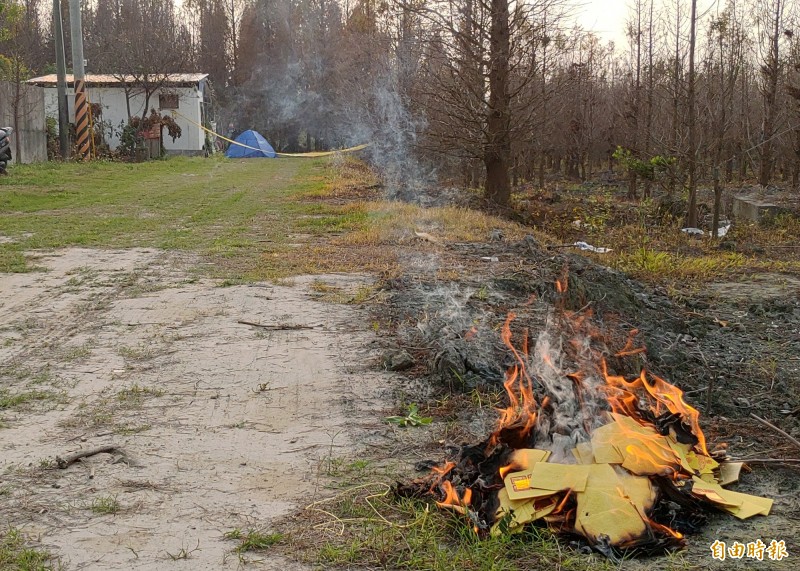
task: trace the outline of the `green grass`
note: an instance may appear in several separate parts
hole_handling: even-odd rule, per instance
[[[264,253],[281,253],[287,249],[293,233],[319,235],[356,228],[364,217],[364,213],[318,202],[298,200],[302,195],[321,193],[333,175],[323,159],[283,159],[272,161],[236,161],[177,157],[169,160],[135,164],[115,163],[100,161],[89,163],[52,163],[12,167],[9,176],[0,180],[0,229],[15,242],[0,244],[0,272],[19,272],[33,269],[24,254],[31,250],[74,246],[97,247],[154,247],[195,252],[206,255],[219,262],[217,272],[228,277],[256,277],[247,275]]]
[[[32,250],[74,246],[126,248],[151,247],[196,253],[211,264],[199,266],[198,273],[220,279],[225,286],[256,280],[280,280],[293,275],[333,272],[391,272],[397,269],[396,251],[404,247],[415,249],[414,230],[429,231],[443,241],[484,241],[492,229],[501,228],[508,239],[518,239],[528,232],[519,225],[464,208],[428,208],[382,200],[373,189],[378,181],[364,164],[354,159],[337,162],[326,159],[231,160],[177,157],[165,161],[131,164],[98,161],[90,163],[54,163],[12,167],[10,176],[0,179],[0,229],[11,242],[0,244],[0,272],[23,272],[37,269],[27,257]],[[353,304],[371,294],[366,290],[353,297]],[[80,277],[66,288],[82,283]],[[131,295],[143,292],[133,288]]]
[[[95,498],[92,502],[90,506],[91,511],[99,515],[106,515],[119,513],[121,506],[116,496],[102,496],[104,497]]]
[[[327,568],[335,566],[367,568],[446,570],[459,569],[467,571],[503,571],[541,569],[586,570],[610,571],[615,566],[598,556],[582,554],[558,544],[550,532],[541,528],[527,527],[523,533],[480,538],[474,533],[471,522],[466,517],[441,509],[427,502],[395,499],[387,492],[369,493],[377,487],[362,484],[331,499],[312,504],[292,522],[287,522],[288,533],[284,542],[293,553],[304,561]]]
[[[0,389],[0,410],[16,408],[35,401],[40,401],[53,399],[57,397],[53,393],[45,391],[31,391],[14,394],[12,394],[6,389]]]
[[[261,551],[281,542],[284,538],[283,534],[277,533],[266,533],[255,530],[250,530],[246,532],[238,528],[223,534],[225,539],[239,541],[235,550],[240,553],[252,551]]]
[[[140,406],[144,399],[163,396],[165,394],[163,390],[158,388],[153,387],[141,386],[135,383],[131,386],[120,390],[117,394],[117,399],[121,404],[133,406]]]
[[[0,532],[0,568],[4,571],[48,571],[54,569],[52,556],[45,551],[28,547],[22,534],[18,529],[10,528],[4,533]]]

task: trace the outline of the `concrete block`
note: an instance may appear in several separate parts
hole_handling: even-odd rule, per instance
[[[733,216],[737,218],[750,220],[756,222],[766,216],[775,216],[785,210],[778,205],[749,196],[735,196],[733,199],[732,212]]]

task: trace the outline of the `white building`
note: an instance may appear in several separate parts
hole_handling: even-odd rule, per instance
[[[173,116],[183,134],[173,142],[164,128],[163,135],[164,149],[171,154],[200,154],[204,151],[205,133],[201,127],[209,118],[210,102],[210,91],[207,74],[192,73],[168,74],[162,86],[151,95],[148,107],[164,115],[177,111]],[[141,88],[137,88],[134,78],[113,75],[87,74],[85,78],[87,94],[90,104],[100,104],[106,142],[115,150],[119,144],[123,126],[128,122],[128,104],[131,116],[142,116],[146,98]],[[31,79],[26,83],[44,87],[45,115],[58,120],[57,76],[52,74]],[[73,75],[67,75],[67,97],[69,105],[69,120],[74,124],[74,100]],[[128,97],[125,89],[128,84]]]

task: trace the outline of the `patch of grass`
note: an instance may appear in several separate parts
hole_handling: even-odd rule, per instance
[[[284,535],[279,533],[266,533],[255,530],[249,530],[245,532],[238,528],[223,534],[225,539],[239,541],[235,551],[240,553],[254,551],[261,551],[281,542],[284,540]]]
[[[307,562],[325,567],[356,565],[360,567],[419,569],[438,571],[457,569],[476,571],[547,569],[610,571],[615,566],[595,555],[585,555],[559,545],[551,533],[543,528],[527,527],[523,533],[481,539],[472,531],[473,524],[468,518],[438,508],[426,502],[394,499],[382,484],[382,491],[372,492],[363,484],[331,499],[313,504],[289,523],[286,541],[292,552]]]
[[[161,389],[151,387],[141,386],[135,383],[127,388],[120,390],[117,394],[117,400],[122,404],[126,405],[139,406],[145,399],[163,396],[166,393]]]
[[[114,419],[114,403],[109,399],[105,397],[99,399],[91,405],[84,402],[80,404],[75,412],[58,423],[65,428],[95,428],[112,424]]]
[[[39,469],[44,470],[49,470],[54,469],[56,465],[54,460],[51,458],[41,458],[38,463]]]
[[[124,435],[127,436],[141,433],[149,430],[153,427],[149,424],[145,424],[143,425],[132,425],[118,426],[114,428],[114,434]]]
[[[357,305],[365,303],[371,299],[375,295],[377,291],[377,287],[373,285],[360,285],[356,291],[353,295],[348,301],[348,303]]]
[[[96,514],[101,515],[117,514],[120,510],[121,506],[116,496],[102,496],[92,500],[90,507],[91,511]]]
[[[152,358],[156,355],[153,347],[143,346],[136,347],[122,346],[117,349],[118,354],[127,360],[134,361],[144,361]]]
[[[419,414],[419,406],[415,403],[407,405],[406,410],[404,415],[396,416],[390,416],[385,418],[386,423],[394,424],[400,427],[416,427],[428,425],[433,421],[433,417],[424,417]]]
[[[26,541],[21,531],[15,528],[10,528],[4,533],[0,533],[0,569],[7,571],[50,571],[56,568],[54,557],[45,550],[30,547],[26,545]]]
[[[315,292],[324,294],[337,293],[341,291],[341,288],[327,283],[325,281],[318,279],[314,279],[308,288]]]
[[[195,252],[218,263],[209,266],[214,277],[250,280],[259,278],[251,270],[262,255],[286,251],[294,233],[308,232],[316,236],[339,233],[359,226],[365,215],[358,210],[301,200],[304,195],[322,192],[337,175],[329,168],[327,159],[285,159],[261,162],[176,157],[137,165],[99,161],[88,163],[48,163],[46,167],[18,165],[0,183],[0,226],[13,242],[0,244],[0,271],[28,271],[32,268],[23,255],[25,251],[73,246],[96,247],[154,247]],[[140,284],[130,290],[131,296],[149,292],[147,284]],[[84,281],[80,275],[66,287],[76,287]]]
[[[424,208],[380,200],[377,176],[357,160],[283,159],[267,163],[178,157],[134,166],[109,162],[49,164],[46,170],[20,166],[0,182],[0,225],[15,242],[0,245],[0,263],[8,272],[29,269],[23,253],[29,249],[72,246],[107,247],[154,247],[195,252],[213,261],[205,271],[228,285],[261,279],[275,280],[296,274],[338,271],[389,271],[397,265],[395,248],[416,244],[414,230],[426,231],[444,241],[484,241],[492,229],[500,228],[509,240],[523,236],[527,231],[516,224],[464,208]],[[140,284],[128,293],[138,296],[148,291],[147,284]],[[81,285],[82,275],[77,277],[67,288]]]
[[[66,362],[72,362],[84,359],[91,355],[91,348],[87,343],[78,347],[65,348],[61,356],[62,360]]]
[[[37,401],[53,400],[58,397],[54,393],[46,391],[40,391],[36,390],[12,394],[6,389],[0,389],[0,410],[18,408],[30,403]]]
[[[200,544],[199,538],[196,545],[193,549],[189,549],[186,547],[182,547],[178,552],[174,554],[166,551],[167,556],[173,561],[183,560],[191,558],[193,554],[200,549]]]
[[[362,481],[368,476],[373,475],[375,467],[371,461],[363,459],[357,460],[353,460],[349,458],[329,456],[323,459],[321,467],[322,467],[326,476],[337,479],[337,483],[331,484],[335,487],[343,487],[348,486],[355,482]]]
[[[24,273],[33,271],[37,269],[30,265],[20,248],[15,244],[0,244],[0,272],[9,273]]]
[[[718,278],[728,273],[742,269],[747,263],[747,258],[739,253],[718,253],[714,255],[696,256],[681,256],[666,252],[642,247],[629,254],[623,253],[617,257],[614,264],[617,268],[645,281],[667,281],[690,280],[701,282]]]

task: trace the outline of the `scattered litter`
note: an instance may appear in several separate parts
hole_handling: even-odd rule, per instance
[[[601,247],[596,247],[587,243],[582,241],[578,241],[572,245],[576,247],[583,251],[591,251],[597,253],[607,253],[613,251],[609,248]]]
[[[712,231],[706,232],[699,228],[693,227],[682,228],[680,231],[689,235],[698,236],[712,236]],[[726,236],[732,226],[732,222],[722,222],[720,227],[718,228],[717,237],[721,238]]]
[[[482,260],[492,262],[498,262],[499,260],[500,259],[496,256],[484,256],[486,257],[481,257]]]

